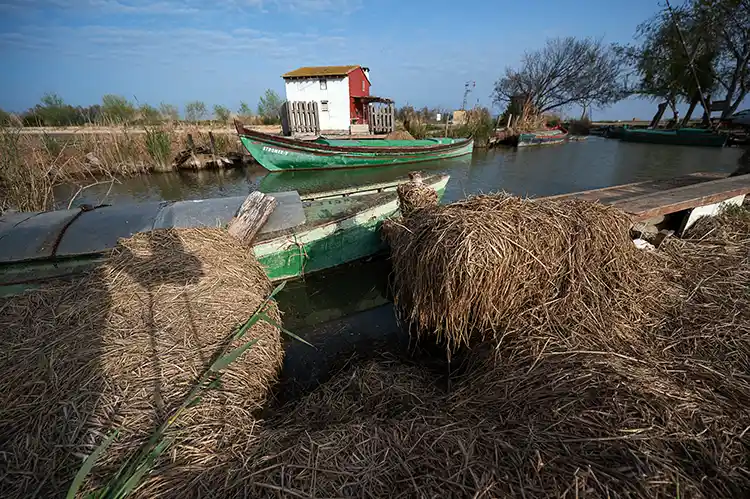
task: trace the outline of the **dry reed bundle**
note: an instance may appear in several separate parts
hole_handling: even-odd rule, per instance
[[[610,330],[610,324],[617,324],[617,335],[610,340],[627,350],[632,335],[637,334],[650,311],[657,306],[658,289],[644,260],[653,258],[634,247],[628,235],[630,221],[625,214],[610,207],[574,199],[556,200],[527,200],[504,195],[487,195],[427,210],[418,210],[384,233],[392,248],[394,301],[399,315],[421,334],[435,335],[438,341],[444,340],[450,351],[469,343],[473,334],[493,333],[498,341],[512,332],[529,332],[535,327],[552,325],[562,327],[573,325],[594,335]]]
[[[63,496],[83,459],[111,432],[119,427],[120,435],[98,461],[90,486],[100,485],[152,432],[180,403],[236,327],[248,319],[271,290],[269,281],[254,258],[221,229],[188,229],[151,232],[122,240],[107,262],[91,275],[68,286],[59,286],[6,301],[0,310],[0,327],[4,332],[0,346],[3,402],[0,406],[0,446],[4,451],[1,483],[2,497]],[[283,354],[279,330],[261,321],[248,330],[248,337],[259,341],[225,372],[219,389],[208,391],[199,404],[183,413],[171,432],[180,436],[157,466],[171,468],[210,469],[221,452],[244,446],[254,430],[253,411],[261,406],[280,366]],[[138,489],[143,497],[151,496],[150,489],[159,489],[169,474],[156,472]],[[190,481],[170,482],[171,493],[182,498],[191,487]],[[275,305],[269,315],[278,321]]]
[[[750,211],[746,208],[738,206],[727,206],[716,216],[707,216],[699,218],[686,232],[682,237],[688,239],[706,239],[716,241],[722,241],[726,243],[739,243],[743,245],[750,239]]]
[[[750,380],[747,375],[750,364],[750,245],[666,240],[662,263],[668,266],[650,277],[669,290],[682,292],[661,311],[666,317],[629,336],[630,347],[618,341],[624,327],[615,320],[599,324],[600,332],[572,323],[562,324],[551,315],[524,334],[508,335],[490,352],[471,352],[483,358],[452,384],[456,388],[448,394],[433,384],[434,374],[388,360],[367,364],[339,374],[301,402],[281,409],[277,417],[267,420],[245,470],[247,495],[255,497],[482,497],[746,497],[750,488]],[[620,297],[609,292],[606,296],[616,310]],[[644,258],[641,273],[646,274],[653,261]],[[596,303],[576,301],[570,305],[593,307]],[[503,204],[503,197],[481,201]],[[588,280],[603,279],[594,270]],[[595,253],[591,265],[602,264]],[[615,245],[609,257],[620,256]],[[730,222],[739,234],[739,222]],[[741,230],[750,235],[750,223]]]
[[[391,132],[384,137],[387,140],[416,140],[408,131],[404,130],[397,130],[392,132]]]
[[[397,188],[397,192],[399,200],[400,213],[404,216],[410,215],[415,209],[433,206],[437,206],[438,202],[438,196],[436,191],[429,186],[425,185],[419,172],[411,172],[409,175],[410,182],[401,184]]]

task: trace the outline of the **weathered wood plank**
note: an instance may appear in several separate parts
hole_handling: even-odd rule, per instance
[[[750,193],[750,175],[744,175],[700,183],[635,197],[615,202],[611,204],[633,215],[635,220],[641,220],[720,202],[733,197]]]
[[[236,217],[231,220],[228,226],[228,232],[237,239],[244,245],[251,246],[253,238],[266,222],[276,206],[276,199],[259,191],[256,191],[249,194],[241,206]]]
[[[680,187],[688,186],[710,181],[726,178],[726,174],[721,173],[699,172],[683,176],[667,179],[652,180],[637,182],[578,192],[545,197],[545,199],[557,199],[574,197],[591,201],[597,201],[607,204],[648,194],[656,193]]]

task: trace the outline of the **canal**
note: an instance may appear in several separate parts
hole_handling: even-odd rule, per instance
[[[705,148],[629,143],[592,136],[586,141],[549,146],[515,149],[476,150],[473,155],[457,159],[403,166],[326,171],[294,172],[269,174],[259,167],[221,171],[184,171],[147,175],[123,179],[113,185],[101,184],[84,190],[76,199],[74,204],[122,203],[161,200],[181,200],[243,195],[257,188],[267,193],[294,189],[304,193],[392,180],[405,177],[408,172],[417,169],[427,172],[444,172],[452,175],[443,201],[454,201],[468,195],[502,190],[522,196],[542,196],[560,194],[650,179],[667,178],[700,171],[731,172],[738,168],[744,150],[735,148]],[[76,192],[78,186],[61,186],[56,193],[56,199],[67,200]]]
[[[101,184],[82,191],[73,204],[126,203],[159,200],[181,200],[243,195],[258,189],[268,193],[296,189],[302,193],[387,181],[405,177],[412,170],[449,173],[451,177],[443,200],[448,203],[469,195],[503,190],[521,196],[547,196],[651,179],[672,177],[700,171],[731,173],[748,160],[749,152],[734,148],[719,149],[628,143],[591,136],[587,141],[548,146],[517,149],[478,150],[464,158],[412,165],[347,170],[275,173],[269,174],[259,167],[221,171],[183,171],[147,175],[123,179],[113,185]],[[284,324],[290,328],[304,328],[386,303],[388,264],[385,258],[375,258],[369,262],[355,264],[355,270],[347,266],[307,277],[288,284],[279,301],[285,311]],[[56,193],[56,199],[69,199],[78,189],[73,186],[63,186]]]
[[[651,179],[674,177],[695,172],[732,172],[744,163],[750,163],[750,150],[669,146],[629,143],[595,137],[585,141],[533,148],[517,149],[476,150],[473,155],[459,159],[413,165],[351,170],[296,172],[268,174],[261,167],[221,171],[183,171],[128,178],[112,185],[100,184],[82,191],[73,204],[126,203],[159,200],[182,200],[244,195],[253,190],[268,192],[297,190],[303,193],[392,180],[405,177],[412,170],[449,173],[451,177],[443,201],[451,202],[469,195],[503,190],[521,196],[547,196]],[[396,322],[388,297],[389,260],[381,255],[364,262],[358,262],[289,282],[277,298],[283,314],[284,326],[316,346],[315,350],[294,340],[287,344],[280,392],[292,397],[312,387],[353,358],[367,358],[387,351],[402,352],[409,339]],[[79,187],[65,186],[56,193],[56,199],[69,199]]]

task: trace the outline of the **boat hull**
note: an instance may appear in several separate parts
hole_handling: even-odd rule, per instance
[[[463,156],[473,152],[473,140],[443,139],[435,140],[433,146],[402,146],[398,147],[386,146],[332,146],[317,142],[306,142],[254,132],[238,127],[241,142],[245,148],[263,167],[272,172],[308,170],[354,168],[404,164],[445,159]],[[381,143],[388,144],[388,140]],[[374,144],[379,141],[370,141]]]
[[[627,142],[633,142],[657,144],[673,145],[712,147],[722,147],[727,143],[728,137],[727,135],[713,133],[700,130],[692,130],[688,129],[682,130],[643,130],[623,129],[620,139]]]
[[[303,231],[260,242],[254,246],[254,253],[271,280],[281,280],[293,278],[358,260],[375,254],[386,248],[380,234],[380,227],[384,220],[395,215],[398,211],[398,200],[394,199],[387,203],[374,206],[351,217],[335,221]],[[443,195],[449,178],[445,178],[432,186],[438,193],[440,199]]]
[[[71,210],[38,214],[20,214],[16,223],[5,224],[7,228],[0,236],[7,237],[6,254],[0,253],[0,296],[13,295],[54,280],[85,273],[105,260],[119,238],[160,228],[226,225],[245,199],[240,197],[170,203],[144,203],[139,205],[106,207],[90,212]],[[383,220],[395,214],[399,208],[395,190],[399,182],[388,182],[353,188],[319,192],[302,198],[306,221],[302,224],[259,235],[252,249],[271,280],[288,279],[351,262],[375,254],[384,248],[379,232]],[[436,189],[442,198],[449,178],[446,174],[428,177],[425,183]],[[45,241],[55,240],[59,242],[60,253],[52,256]],[[65,221],[77,214],[75,222],[68,228]],[[31,223],[41,223],[37,230],[26,226]],[[90,234],[94,241],[86,241],[86,234]],[[69,239],[77,241],[74,248]],[[54,219],[47,223],[42,223],[45,219]],[[16,221],[12,217],[4,221]],[[207,204],[215,205],[212,210]]]
[[[518,147],[525,147],[539,145],[550,145],[563,143],[566,139],[568,134],[563,132],[552,134],[538,133],[523,133],[518,136]]]

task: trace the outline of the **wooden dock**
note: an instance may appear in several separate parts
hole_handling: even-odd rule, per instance
[[[715,173],[696,173],[664,180],[652,180],[555,196],[549,198],[568,198],[572,197],[594,201],[614,206],[631,215],[634,222],[639,222],[662,219],[668,215],[685,212],[689,215],[691,210],[708,215],[716,213],[724,203],[741,204],[745,196],[750,193],[750,175],[729,176]]]

